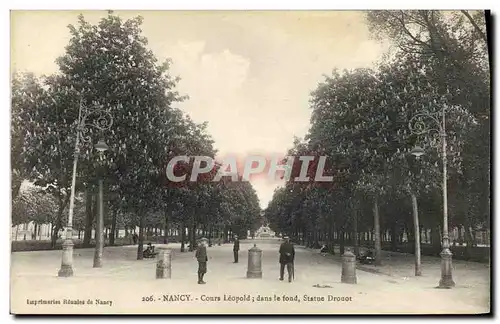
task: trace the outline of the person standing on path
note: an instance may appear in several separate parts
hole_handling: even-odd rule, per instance
[[[284,280],[284,270],[285,266],[287,267],[288,277],[288,281],[291,283],[294,270],[293,267],[295,252],[293,244],[289,240],[289,236],[284,236],[285,242],[280,245],[279,253],[280,255],[279,259],[280,267],[280,276],[279,280]]]
[[[232,263],[238,263],[238,255],[240,247],[240,243],[237,235],[235,235],[234,238],[233,252],[234,256],[234,262]]]
[[[198,262],[198,284],[203,284],[207,283],[202,280],[204,276],[207,271],[207,261],[208,263],[207,248],[206,250],[208,240],[206,238],[202,238],[196,250],[196,251],[195,255]]]

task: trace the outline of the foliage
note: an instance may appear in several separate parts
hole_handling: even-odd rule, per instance
[[[367,14],[372,33],[379,38],[389,37],[398,48],[391,57],[373,69],[360,69],[340,72],[335,70],[311,94],[312,117],[309,132],[303,142],[295,141],[291,152],[326,155],[330,161],[328,172],[335,175],[336,186],[325,187],[290,182],[276,191],[265,213],[275,231],[305,236],[321,234],[325,237],[332,228],[346,232],[371,230],[373,215],[370,207],[372,198],[382,197],[380,209],[386,214],[381,223],[386,230],[402,222],[411,227],[411,216],[410,192],[417,194],[425,205],[434,207],[421,214],[425,226],[436,228],[442,220],[442,148],[439,130],[443,109],[446,114],[446,127],[449,209],[451,225],[480,224],[484,222],[484,208],[488,205],[478,195],[489,188],[487,164],[489,129],[487,122],[489,115],[489,75],[484,26],[479,13],[457,12],[447,13],[424,11],[377,11]],[[415,122],[422,122],[438,131],[419,135],[412,131]],[[410,152],[415,145],[423,146],[425,154],[417,160]],[[415,117],[422,111],[434,116],[436,120]],[[478,203],[484,205],[476,209],[473,218],[470,212]]]
[[[216,153],[205,123],[198,124],[172,105],[188,98],[174,90],[179,79],[169,74],[170,60],[160,63],[147,47],[147,39],[141,35],[142,17],[125,20],[111,13],[94,25],[88,22],[80,14],[77,25],[69,25],[70,39],[64,54],[57,59],[60,73],[37,79],[31,74],[14,76],[12,89],[12,159],[13,171],[12,196],[16,197],[22,179],[29,179],[55,198],[57,206],[54,210],[54,234],[65,224],[69,203],[76,139],[79,130],[77,175],[76,179],[77,199],[75,206],[73,224],[75,228],[81,229],[87,227],[85,203],[79,199],[81,191],[89,191],[89,197],[97,195],[97,179],[104,179],[105,213],[105,224],[110,225],[115,214],[118,226],[156,227],[191,222],[207,224],[237,224],[248,228],[259,213],[257,196],[249,184],[235,184],[235,188],[222,188],[215,183],[203,181],[185,183],[180,186],[169,182],[166,176],[167,165],[172,157],[180,155],[192,156],[201,155],[215,157]],[[93,146],[102,138],[110,148],[101,155]],[[23,213],[17,213],[15,217],[21,219]],[[86,123],[82,124],[82,116],[86,116]]]

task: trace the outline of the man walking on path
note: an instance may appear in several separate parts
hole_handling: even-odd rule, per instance
[[[295,252],[293,244],[289,240],[289,236],[284,236],[285,242],[281,244],[279,252],[280,256],[279,258],[280,268],[280,276],[279,280],[284,280],[284,269],[286,264],[288,275],[288,281],[291,283],[294,270],[293,267]]]
[[[198,284],[203,284],[207,283],[203,281],[203,277],[204,275],[207,271],[207,261],[208,263],[207,248],[206,250],[208,240],[206,238],[202,238],[196,250],[196,254],[195,255],[198,262]]]
[[[238,263],[238,255],[240,247],[240,243],[237,235],[235,235],[234,240],[233,250],[234,258],[234,262],[232,263]]]

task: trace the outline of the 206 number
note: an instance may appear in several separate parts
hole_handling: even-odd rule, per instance
[[[142,297],[142,302],[149,302],[154,301],[154,299],[153,295],[150,296]]]

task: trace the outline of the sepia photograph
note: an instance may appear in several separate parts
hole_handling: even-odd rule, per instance
[[[295,315],[492,315],[491,277],[492,93],[491,85],[492,13],[486,10],[36,10],[10,10],[10,314],[15,315]]]

